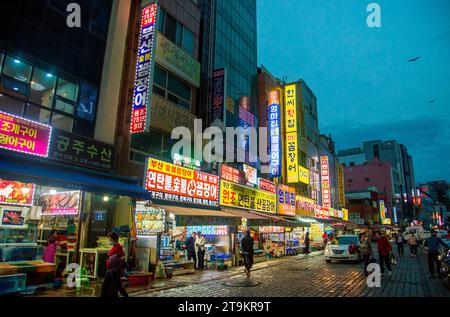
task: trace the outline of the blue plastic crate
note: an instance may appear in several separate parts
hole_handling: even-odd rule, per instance
[[[26,274],[15,274],[11,275],[8,275],[0,276],[0,295],[10,294],[15,293],[19,293],[25,290],[26,288]]]

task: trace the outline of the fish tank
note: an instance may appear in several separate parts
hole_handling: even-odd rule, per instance
[[[4,227],[0,227],[0,262],[30,261],[42,259],[42,256],[44,247],[40,246],[37,246],[36,242],[37,238],[37,227],[31,224],[27,227],[22,228]]]
[[[37,242],[37,227],[34,225],[29,225],[28,227],[22,228],[4,227],[0,227],[0,245],[9,244],[31,244]]]

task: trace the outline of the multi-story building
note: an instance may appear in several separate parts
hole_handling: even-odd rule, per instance
[[[398,212],[401,219],[407,220],[412,220],[415,216],[414,212],[413,199],[412,199],[415,187],[414,175],[412,157],[409,155],[405,146],[394,141],[385,141],[376,140],[364,142],[362,146],[358,148],[354,148],[338,151],[339,162],[347,166],[360,165],[365,163],[374,159],[390,163],[392,167],[394,194],[393,208],[395,207]]]
[[[385,217],[392,218],[393,207],[395,203],[393,185],[392,168],[389,162],[380,161],[375,159],[366,163],[358,165],[346,166],[344,168],[345,187],[348,194],[355,192],[359,192],[371,189],[376,191],[385,204],[388,209],[388,213]]]
[[[446,181],[442,180],[440,181],[434,181],[423,183],[417,185],[417,191],[415,197],[414,196],[415,204],[419,211],[419,220],[423,221],[426,226],[433,225],[438,225],[439,218],[444,227],[447,227],[450,222],[450,205],[449,201],[450,193],[450,184]]]
[[[130,1],[78,1],[82,10],[81,27],[69,27],[66,22],[68,14],[66,1],[35,0],[3,2],[0,12],[0,177],[2,192],[0,204],[8,203],[8,207],[18,213],[24,209],[42,211],[33,215],[27,214],[27,221],[20,226],[23,236],[34,237],[29,239],[26,248],[35,248],[35,244],[43,242],[51,229],[58,228],[61,235],[66,236],[69,232],[73,237],[69,243],[75,252],[83,248],[97,247],[97,238],[106,236],[114,226],[129,224],[127,212],[123,212],[135,198],[146,199],[150,195],[140,186],[137,178],[124,178],[117,175],[118,152],[116,148],[115,120],[118,106],[118,90],[116,74],[121,74],[121,69],[115,73],[116,62],[120,61],[124,54],[130,8]],[[21,192],[23,197],[18,200],[11,196],[11,190]],[[2,227],[2,236],[11,235],[10,229]],[[116,44],[122,39],[123,45]]]

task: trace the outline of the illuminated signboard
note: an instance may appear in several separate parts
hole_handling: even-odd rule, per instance
[[[211,236],[228,235],[228,226],[187,226],[186,229],[186,236],[189,236],[193,234],[191,233],[196,233],[200,232],[204,236]]]
[[[319,205],[315,205],[315,217],[317,218],[326,219],[330,219],[330,216],[328,208],[323,208],[323,207]]]
[[[309,171],[307,168],[303,168],[305,167],[299,165],[299,181],[305,184],[309,185],[309,177],[310,179]]]
[[[271,193],[240,185],[229,182],[225,180],[220,180],[220,203],[221,205],[239,208],[250,209],[262,212],[276,214],[276,195]]]
[[[268,120],[269,126],[269,138],[270,160],[270,177],[277,177],[281,176],[281,131],[280,92],[277,90],[269,92]]]
[[[321,174],[322,178],[321,182],[322,188],[322,206],[325,208],[330,208],[331,206],[331,192],[330,188],[329,169],[329,165],[328,156],[321,156]]]
[[[145,236],[148,235],[153,235],[159,233],[164,232],[165,228],[165,211],[161,209],[149,208],[143,209],[137,209],[135,212],[135,217],[137,234]]]
[[[12,206],[8,207],[4,206],[6,207],[0,207],[0,226],[5,227],[19,228],[23,228],[27,226],[25,222],[25,220],[29,211],[29,208],[23,207],[16,207]]]
[[[259,232],[262,233],[284,233],[285,231],[285,227],[277,226],[260,226],[259,228]]]
[[[243,172],[239,170],[224,164],[221,164],[221,179],[222,179],[238,184],[244,184],[244,177],[245,177]]]
[[[339,206],[345,206],[345,197],[344,178],[344,168],[342,164],[339,164],[338,167],[338,191],[339,195],[338,198]]]
[[[257,185],[257,169],[246,164],[243,164],[243,169],[245,176],[246,185],[250,186],[254,186],[253,187]]]
[[[77,215],[79,210],[80,202],[80,191],[68,191],[69,192],[46,193],[42,194],[40,198],[41,202],[42,210],[41,215]]]
[[[225,98],[226,94],[226,69],[222,68],[213,71],[212,78],[212,100],[211,119],[212,125],[221,126],[225,124],[226,118],[226,110],[225,106],[226,100]]]
[[[184,203],[203,206],[209,206],[218,207],[219,180],[218,176],[201,172],[151,158],[148,158],[147,163],[145,182],[145,188],[150,192],[153,199],[157,199],[179,203]]]
[[[51,126],[46,125],[26,119],[0,111],[0,148],[43,157],[48,157],[49,146],[51,139],[52,130]]]
[[[394,223],[398,223],[397,208],[395,207],[393,207],[393,213],[394,219]]]
[[[259,189],[267,191],[275,194],[276,192],[276,185],[275,183],[262,178],[258,178],[258,183]]]
[[[33,204],[33,200],[35,188],[35,184],[28,184],[15,181],[0,180],[0,204],[8,204],[15,205],[32,206]]]
[[[341,209],[343,213],[343,220],[348,221],[349,219],[349,214],[348,209],[344,208]]]
[[[384,218],[382,222],[382,224],[387,225],[391,225],[392,223],[390,218]]]
[[[380,216],[381,220],[385,219],[386,214],[385,213],[385,204],[383,200],[380,200],[379,202]]]
[[[312,199],[298,195],[296,197],[296,202],[297,206],[296,211],[297,215],[306,216],[310,216],[314,217],[315,215],[315,201]]]
[[[298,137],[297,130],[296,95],[296,85],[292,84],[285,87],[285,128],[286,134],[285,138],[286,154],[287,182],[290,183],[296,183],[299,181],[298,160]]]
[[[157,3],[145,7],[142,9],[141,18],[139,43],[136,67],[135,74],[136,72],[133,97],[130,133],[138,133],[146,131],[150,121],[148,117],[150,113],[147,108],[152,92],[152,84],[151,80],[153,57],[153,49],[155,37],[157,10]]]
[[[278,184],[278,212],[280,215],[295,216],[296,212],[296,207],[295,188],[291,187],[282,184]]]
[[[177,153],[174,153],[173,158],[173,163],[177,165],[192,169],[199,170],[200,170],[201,166],[201,164],[200,160],[196,160],[186,156],[181,155]]]

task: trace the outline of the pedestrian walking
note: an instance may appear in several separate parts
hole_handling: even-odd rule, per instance
[[[406,239],[404,237],[401,232],[400,232],[395,235],[395,241],[396,243],[399,256],[403,256],[404,254],[404,244],[406,243]]]
[[[107,255],[106,266],[107,264],[107,269],[102,286],[101,297],[118,297],[118,292],[124,296],[124,297],[128,297],[128,293],[123,286],[120,279],[124,271],[125,265],[125,253],[122,246],[118,241],[120,236],[114,232],[113,232],[108,235],[110,242],[114,243]]]
[[[246,234],[246,235],[241,241],[241,246],[243,254],[244,259],[245,271],[247,277],[250,277],[250,271],[252,267],[253,263],[253,259],[254,251],[253,247],[254,243],[252,236],[251,238],[251,233],[250,229],[247,229]]]
[[[435,278],[434,263],[436,263],[437,273],[439,277],[441,264],[439,258],[438,260],[439,250],[439,246],[442,246],[447,249],[450,247],[445,243],[443,242],[441,238],[437,237],[437,231],[433,229],[432,231],[431,229],[431,236],[429,237],[425,240],[425,250],[427,251],[428,263],[430,275],[431,278]]]
[[[199,270],[203,270],[204,268],[204,262],[205,252],[206,246],[205,248],[206,240],[202,235],[200,231],[197,232],[197,237],[195,241],[195,245],[198,263],[198,268]]]
[[[305,239],[304,238],[305,249],[305,253],[309,253],[310,251],[310,241],[309,232],[306,232]]]
[[[384,266],[385,264],[387,268],[389,277],[392,273],[392,270],[390,260],[390,256],[392,249],[392,247],[386,237],[381,235],[382,234],[378,231],[375,235],[379,256],[379,260],[381,275],[385,274],[384,273]]]
[[[365,234],[361,234],[360,239],[360,249],[364,262],[364,272],[365,276],[368,276],[369,272],[368,273],[367,268],[373,255],[373,250],[370,241],[366,236]]]
[[[193,232],[186,242],[187,256],[188,260],[191,260],[191,258],[194,262],[194,269],[198,270],[197,261],[196,251],[195,248],[196,234],[197,233]]]
[[[409,238],[408,239],[408,244],[410,248],[410,252],[412,257],[416,257],[417,255],[418,244],[418,240],[416,235],[415,233],[411,233]]]

